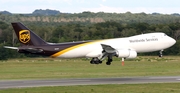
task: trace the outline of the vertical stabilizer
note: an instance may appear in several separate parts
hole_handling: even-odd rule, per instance
[[[16,23],[11,23],[16,34],[18,39],[19,40],[21,44],[26,45],[36,46],[41,45],[46,45],[47,43],[37,35],[29,29],[23,25],[23,24],[19,22],[14,22]]]

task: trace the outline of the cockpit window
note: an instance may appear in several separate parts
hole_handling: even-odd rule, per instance
[[[167,36],[165,33],[164,36]]]

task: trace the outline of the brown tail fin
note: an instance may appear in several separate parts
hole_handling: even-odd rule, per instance
[[[16,23],[11,23],[16,34],[18,38],[18,40],[22,43],[20,44],[27,45],[35,46],[42,45],[46,45],[47,43],[37,35],[31,31],[31,30],[26,27],[21,23],[19,22],[14,22]]]

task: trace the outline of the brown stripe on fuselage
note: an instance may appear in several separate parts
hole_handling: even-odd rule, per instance
[[[104,40],[96,40],[94,41],[90,40],[88,41],[72,42],[63,43],[55,44],[57,43],[53,44],[47,43],[47,45],[33,46],[23,46],[19,47],[19,52],[22,53],[27,53],[36,54],[44,56],[49,56],[54,58],[59,56],[69,51],[85,45],[91,44],[97,42],[102,41]],[[44,51],[37,52],[36,53],[36,49],[38,51],[38,50],[42,50]],[[32,50],[33,52],[30,51]]]
[[[50,45],[53,49],[51,50],[55,52],[50,53],[52,54],[48,56],[50,56],[54,58],[54,56],[55,58],[58,53],[59,55],[59,52],[63,51],[74,46],[75,46],[89,42],[91,41],[83,41],[79,42],[70,42],[66,43],[54,44],[50,44]],[[59,48],[59,50],[55,50],[56,47],[56,49]]]
[[[93,41],[85,41],[72,46],[64,49],[50,56],[54,58],[59,56],[69,51],[77,48],[85,45],[90,44],[101,41],[103,40],[97,40]]]
[[[79,45],[81,44],[91,42],[89,41],[83,41],[79,42],[71,42],[63,43],[55,44],[51,44],[36,46],[23,46],[19,47],[19,51],[21,51],[23,53],[32,53],[26,50],[29,49],[41,49],[44,51],[37,53],[33,53],[31,54],[36,54],[45,56],[49,56],[53,57],[54,54],[59,53],[59,52],[64,50],[68,48],[70,48],[74,46]]]

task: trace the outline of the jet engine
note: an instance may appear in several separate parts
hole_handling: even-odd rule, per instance
[[[128,58],[129,59],[138,57],[137,56],[137,52],[133,50],[127,49],[123,49],[121,50],[117,50],[116,52],[116,56],[120,58]]]

